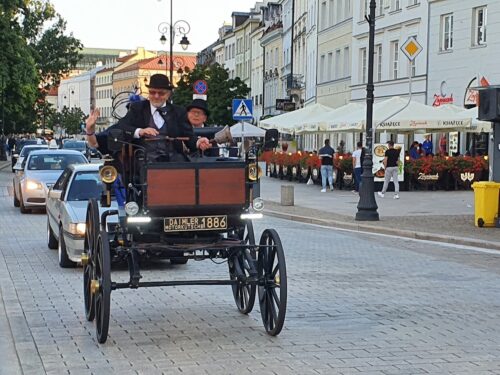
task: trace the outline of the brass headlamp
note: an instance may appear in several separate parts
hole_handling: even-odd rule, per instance
[[[118,175],[117,169],[113,166],[111,165],[106,165],[102,167],[101,167],[99,171],[99,176],[100,174],[101,179],[104,183],[109,184],[113,183],[116,179]]]

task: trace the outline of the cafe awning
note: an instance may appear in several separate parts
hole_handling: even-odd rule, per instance
[[[265,130],[246,122],[242,124],[241,122],[230,127],[230,129],[232,137],[236,138],[240,138],[244,135],[246,137],[264,137],[266,132]]]

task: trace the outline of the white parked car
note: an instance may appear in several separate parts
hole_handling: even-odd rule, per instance
[[[30,153],[21,165],[22,169],[17,170],[13,180],[14,196],[14,207],[20,207],[21,213],[28,213],[33,208],[45,208],[48,190],[57,180],[67,166],[71,164],[75,164],[88,163],[88,160],[79,151],[65,150],[38,150]]]
[[[99,164],[79,164],[69,166],[64,171],[54,185],[49,189],[47,201],[47,241],[49,249],[58,249],[59,265],[64,268],[73,266],[81,260],[84,244],[86,214],[87,210],[88,200],[92,198],[99,200],[104,187],[99,178]],[[108,226],[117,221],[116,215],[108,217]],[[112,201],[112,207],[118,208],[116,201]],[[110,208],[102,208],[103,212]]]
[[[16,170],[20,170],[24,168],[22,168],[22,164],[25,158],[33,151],[39,150],[48,149],[48,145],[46,144],[38,144],[34,145],[27,145],[23,147],[20,153],[14,166],[13,167],[13,172],[16,172]]]

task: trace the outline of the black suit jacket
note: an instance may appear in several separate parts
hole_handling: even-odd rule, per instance
[[[167,135],[170,137],[187,137],[190,139],[184,142],[191,152],[196,151],[196,143],[197,139],[194,134],[191,126],[186,120],[186,112],[184,108],[169,103],[164,108],[167,110],[160,112],[166,123],[164,126],[167,126]],[[117,127],[124,131],[128,141],[132,141],[136,128],[148,128],[151,118],[151,108],[149,99],[144,101],[132,103],[126,115],[118,122]],[[174,141],[174,147],[177,152],[183,153],[182,141]]]

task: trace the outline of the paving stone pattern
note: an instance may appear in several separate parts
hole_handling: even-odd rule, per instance
[[[275,227],[280,234],[286,251],[289,289],[289,303],[285,327],[279,337],[268,337],[262,325],[258,304],[247,317],[235,309],[230,286],[155,288],[112,292],[110,337],[105,345],[97,344],[93,325],[84,319],[81,268],[61,269],[57,264],[57,253],[46,246],[46,216],[42,213],[22,215],[13,207],[8,188],[10,174],[0,172],[0,374],[325,374],[500,374],[500,255],[479,253],[403,240],[342,232],[270,218],[256,224],[257,238],[265,227]],[[145,264],[144,280],[227,277],[227,266],[207,262],[190,262],[185,266],[172,266],[167,262]],[[128,274],[122,265],[113,269],[113,279],[125,280]]]

